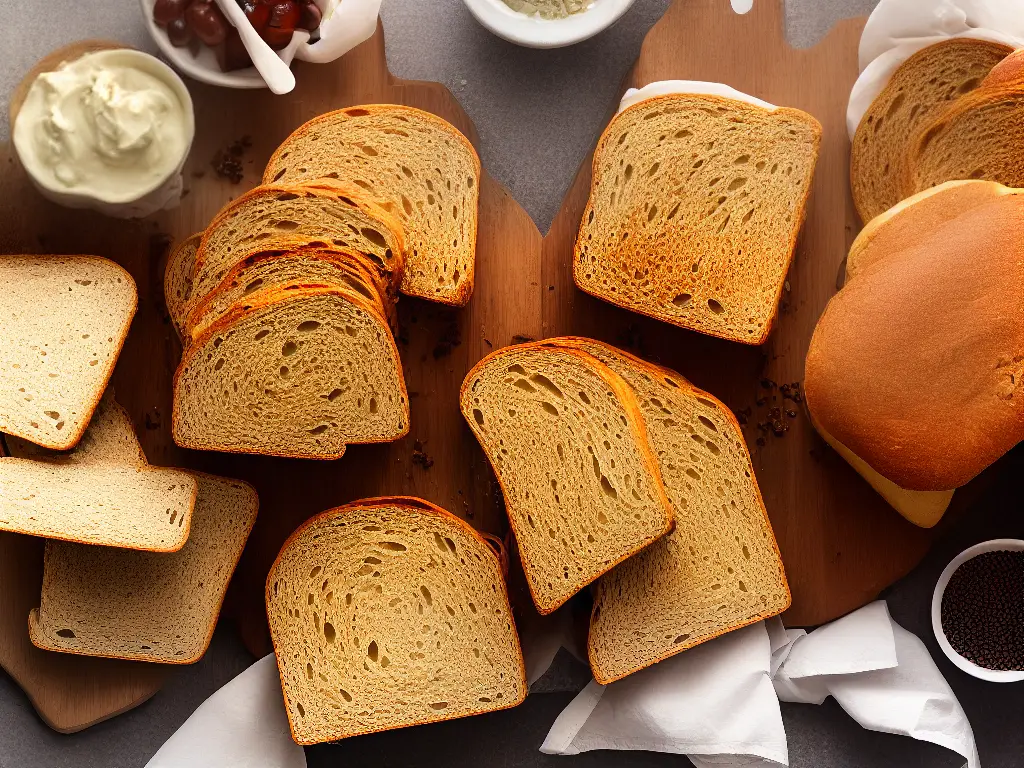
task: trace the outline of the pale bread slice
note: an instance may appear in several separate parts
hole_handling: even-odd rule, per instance
[[[360,501],[318,515],[296,530],[283,547],[268,576],[266,586],[267,612],[293,738],[300,744],[313,744],[379,731],[463,717],[515,706],[523,701],[527,692],[523,659],[499,560],[486,542],[469,525],[426,501],[398,497]]]
[[[579,350],[554,348],[540,341],[499,350],[485,358],[465,377],[460,398],[462,412],[489,459],[503,491],[505,503],[534,602],[542,614],[550,613],[608,570],[665,534],[672,525],[672,514],[656,460],[651,453],[638,399],[623,378],[592,356]]]
[[[695,387],[675,372],[644,361],[601,342],[572,337],[548,340],[552,345],[583,350],[610,367],[634,389],[643,414],[652,453],[657,456],[676,525],[672,531],[597,580],[588,645],[590,663],[596,680],[604,685],[713,638],[785,611],[792,601],[777,543],[760,493],[742,430],[730,410],[713,396]]]
[[[594,155],[592,187],[575,246],[573,273],[576,284],[587,293],[624,308],[695,331],[748,344],[762,344],[771,329],[804,216],[821,140],[821,125],[808,114],[791,108],[770,109],[714,95],[678,94],[645,99],[616,115],[601,137]]]
[[[202,233],[196,233],[178,243],[172,250],[165,269],[164,280],[164,290],[165,302],[169,317],[180,339],[185,340],[186,309],[191,299],[193,274],[196,261],[196,256],[202,237]]]
[[[254,489],[244,482],[191,472],[199,488],[188,541],[180,551],[170,554],[132,551],[56,541],[46,542],[41,603],[29,616],[29,636],[34,645],[44,650],[83,655],[172,664],[190,664],[199,661],[209,646],[227,587],[258,513],[258,498]]]
[[[406,106],[390,104],[352,107],[320,115],[297,129],[270,158],[264,177],[264,184],[307,182],[332,177],[360,185],[402,220],[408,245],[406,269],[401,286],[402,293],[456,306],[465,306],[473,291],[475,276],[475,257],[481,168],[479,158],[471,143],[454,126],[435,115]]]
[[[112,261],[94,256],[11,256],[0,256],[0,285],[8,287],[0,295],[0,432],[19,436],[53,450],[68,450],[79,442],[110,378],[137,307],[136,285],[129,273]]]
[[[385,319],[368,303],[352,292],[336,288],[303,288],[264,296],[256,306],[235,305],[187,349],[175,377],[172,428],[175,441],[185,448],[321,459],[340,458],[348,443],[386,442],[402,438],[409,430],[409,403],[396,344]]]
[[[128,414],[108,396],[103,400],[78,448],[62,455],[29,447],[26,458],[0,458],[0,530],[81,543],[159,552],[180,551],[188,538],[198,484],[188,472],[149,466],[139,446]],[[12,454],[19,450],[18,442],[10,441]]]
[[[862,220],[868,222],[905,198],[903,186],[909,149],[918,130],[962,95],[978,87],[993,68],[1012,51],[1010,47],[985,40],[969,38],[956,38],[925,47],[909,58],[895,71],[887,84],[865,113],[854,136],[851,149],[851,183],[855,203]]]

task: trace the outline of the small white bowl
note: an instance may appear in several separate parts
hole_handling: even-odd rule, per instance
[[[501,0],[463,0],[469,10],[479,23],[496,35],[510,42],[527,47],[544,49],[564,47],[586,40],[612,25],[629,9],[635,0],[593,0],[592,5],[588,10],[570,16],[564,19],[547,20],[528,16],[514,11]]]
[[[1024,551],[1024,540],[1012,539],[995,539],[978,544],[967,549],[954,558],[942,573],[934,590],[931,607],[931,615],[933,632],[940,647],[951,662],[964,672],[982,680],[1003,683],[1024,681],[1024,671],[1005,671],[993,670],[978,666],[958,654],[952,647],[946,637],[941,624],[941,607],[944,591],[953,573],[965,562],[981,554],[996,551]]]

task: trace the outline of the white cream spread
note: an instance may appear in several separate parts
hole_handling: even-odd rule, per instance
[[[194,118],[190,96],[178,77],[165,65],[145,53],[124,49],[90,53],[39,76],[32,85],[14,124],[13,140],[21,162],[41,189],[72,205],[84,198],[115,205],[146,202],[131,209],[128,215],[143,215],[166,206],[181,189],[180,172],[194,136]]]
[[[506,5],[514,11],[529,16],[549,20],[563,19],[573,15],[587,11],[592,7],[594,0],[502,0]]]
[[[653,82],[639,89],[631,88],[623,95],[618,111],[618,113],[645,100],[659,96],[679,94],[712,95],[742,101],[772,111],[777,110],[776,106],[723,84],[711,82],[683,80],[670,80]]]

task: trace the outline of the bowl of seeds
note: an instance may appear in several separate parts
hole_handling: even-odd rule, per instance
[[[1024,539],[997,539],[978,544],[962,552],[945,568],[938,581],[932,598],[931,613],[933,631],[941,649],[958,668],[977,678],[993,682],[1015,682],[1024,680]]]

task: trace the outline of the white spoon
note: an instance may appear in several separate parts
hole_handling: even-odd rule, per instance
[[[235,0],[216,0],[218,6],[239,33],[241,39],[255,66],[273,93],[282,94],[291,92],[295,87],[296,83],[294,75],[289,66],[279,56],[260,36],[249,21],[242,9]]]

